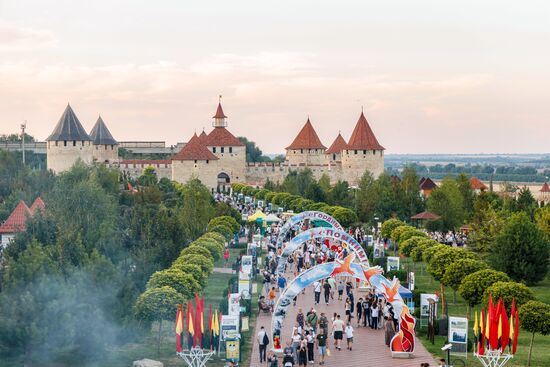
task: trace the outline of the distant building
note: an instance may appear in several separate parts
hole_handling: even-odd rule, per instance
[[[550,203],[550,188],[547,181],[545,181],[543,185],[539,191],[540,192],[539,196],[539,200],[543,203],[546,204]]]
[[[213,190],[227,190],[231,183],[237,182],[258,185],[262,185],[269,179],[275,182],[282,182],[289,172],[309,168],[317,180],[325,173],[333,183],[339,180],[346,180],[352,185],[357,185],[360,178],[367,170],[377,177],[384,171],[384,147],[379,144],[362,111],[348,142],[339,134],[328,149],[320,140],[309,118],[291,144],[286,147],[286,157],[284,163],[246,163],[246,146],[228,130],[227,118],[220,102],[213,117],[212,130],[207,134],[204,130],[200,135],[194,134],[188,142],[182,145],[169,160],[121,160],[118,155],[119,144],[112,136],[101,116],[88,135],[69,104],[51,135],[47,138],[47,156],[48,168],[56,172],[66,171],[79,159],[88,164],[101,163],[120,168],[132,177],[139,176],[145,167],[152,166],[160,177],[167,177],[179,182],[186,182],[192,177],[196,177]],[[137,146],[141,142],[132,142]]]
[[[470,180],[470,185],[472,189],[475,193],[479,193],[487,190],[488,189],[486,185],[476,177],[471,177]]]
[[[422,196],[426,199],[430,196],[433,191],[437,186],[435,182],[431,179],[428,177],[429,178],[422,177],[420,180],[419,185]]]
[[[0,247],[0,251],[4,249],[14,238],[17,233],[22,232],[26,230],[26,223],[27,219],[33,216],[37,212],[45,209],[44,203],[40,197],[37,197],[29,209],[24,201],[20,201],[19,203],[6,220],[0,227],[0,234],[1,238]]]

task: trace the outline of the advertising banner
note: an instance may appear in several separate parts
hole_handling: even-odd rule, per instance
[[[398,257],[388,257],[387,260],[387,270],[388,272],[391,271],[399,270],[400,264],[400,258]]]
[[[454,317],[450,316],[449,319],[448,338],[450,343],[458,343],[465,344],[467,343],[468,327],[468,319],[461,317]]]
[[[438,297],[434,294],[421,294],[420,300],[421,305],[420,303],[421,308],[420,315],[423,316],[428,317],[429,315],[429,304],[428,299],[432,299],[436,301],[437,302],[438,301]],[[435,315],[437,318],[437,307],[435,310]]]

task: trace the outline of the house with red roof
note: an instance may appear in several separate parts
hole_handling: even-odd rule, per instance
[[[539,191],[540,192],[539,196],[539,200],[543,203],[550,203],[550,186],[549,186],[547,181],[546,180]]]
[[[488,188],[483,182],[476,177],[472,176],[470,179],[470,185],[472,189],[475,193],[479,193],[487,190]]]
[[[45,209],[45,205],[43,201],[40,197],[37,197],[29,209],[24,201],[20,201],[7,219],[0,226],[0,233],[1,239],[0,246],[0,250],[6,247],[18,232],[22,232],[26,230],[26,221],[36,213]]]
[[[434,189],[437,188],[437,185],[431,178],[427,177],[429,178],[422,177],[419,183],[420,190],[422,194],[422,196],[426,199],[430,196]]]

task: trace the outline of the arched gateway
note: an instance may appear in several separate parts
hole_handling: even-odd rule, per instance
[[[318,220],[322,221],[339,230],[343,230],[343,228],[338,221],[331,216],[323,212],[317,211],[304,211],[289,218],[281,228],[277,240],[277,246],[278,248],[282,247],[285,238],[289,231],[293,226],[302,222],[305,220]]]
[[[339,241],[348,249],[348,253],[351,252],[355,253],[362,264],[368,267],[369,265],[368,257],[362,247],[352,236],[341,230],[334,228],[319,227],[307,230],[300,233],[291,240],[283,250],[278,262],[277,272],[280,274],[284,273],[286,264],[290,255],[303,243],[310,240],[321,238],[328,238]]]
[[[382,275],[383,271],[379,266],[371,267],[353,262],[356,254],[352,253],[344,259],[317,265],[305,271],[295,278],[281,294],[275,306],[272,318],[272,333],[275,351],[282,347],[281,334],[284,319],[289,306],[293,300],[303,289],[317,281],[333,276],[349,276],[367,282],[379,293],[383,294],[387,301],[392,304],[396,315],[399,315],[400,331],[391,339],[391,352],[413,354],[415,345],[414,332],[415,320],[404,303],[399,293],[400,282],[396,277],[390,281]]]

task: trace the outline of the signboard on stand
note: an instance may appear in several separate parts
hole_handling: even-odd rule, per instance
[[[449,343],[453,344],[452,351],[451,353],[455,354],[459,354],[466,355],[467,353],[468,324],[468,319],[463,317],[457,317],[449,316],[448,339]]]
[[[230,334],[237,334],[239,331],[239,321],[240,317],[239,316],[227,315],[222,315],[220,327],[221,331],[220,335],[222,340],[225,340],[227,335]]]
[[[387,271],[394,271],[399,270],[400,264],[400,258],[398,257],[388,257],[387,260]]]
[[[247,300],[251,298],[250,285],[250,281],[247,275],[246,274],[242,274],[244,275],[243,277],[239,276],[238,289],[239,294],[243,297],[242,298]]]
[[[410,291],[414,291],[415,283],[415,273],[413,272],[409,272],[408,276],[409,282],[408,281],[409,289]]]
[[[421,294],[420,299],[420,305],[421,309],[420,311],[420,315],[424,317],[428,317],[429,315],[429,303],[428,299],[432,299],[436,301],[437,302],[438,301],[438,297],[434,294]],[[436,307],[435,313],[435,317],[437,317],[437,309]]]
[[[231,293],[228,300],[228,311],[229,315],[231,315],[239,317],[240,313],[240,293]]]

